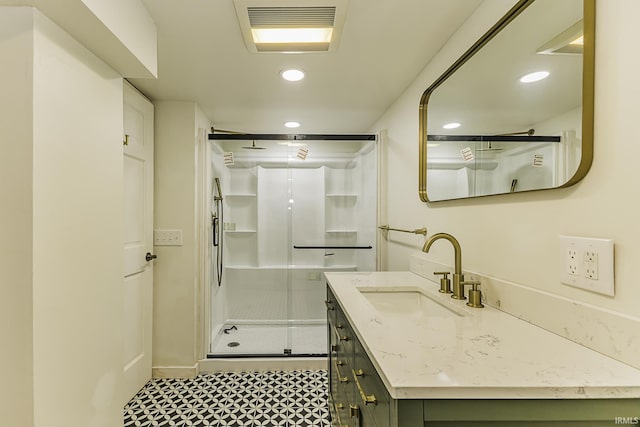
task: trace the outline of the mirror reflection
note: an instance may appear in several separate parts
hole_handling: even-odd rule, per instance
[[[528,0],[519,3],[440,78],[425,92],[421,105],[421,140],[420,195],[423,201],[435,201],[563,187],[574,184],[586,174],[592,159],[593,68],[593,2],[580,0]]]

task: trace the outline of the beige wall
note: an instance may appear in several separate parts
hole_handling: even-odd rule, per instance
[[[0,388],[0,413],[6,425],[29,427],[33,425],[33,344],[32,301],[33,226],[32,215],[33,188],[32,101],[32,76],[33,14],[31,8],[0,8],[0,60],[3,64],[0,68],[0,160],[0,222],[3,236],[0,240],[0,322],[0,365],[6,367],[2,382],[6,385]]]
[[[156,103],[155,130],[155,229],[181,229],[183,233],[183,246],[161,246],[154,248],[158,258],[154,268],[154,320],[153,357],[154,375],[174,375],[182,372],[192,375],[196,372],[194,367],[202,356],[203,330],[202,314],[203,290],[201,286],[200,235],[198,220],[199,184],[199,170],[204,160],[198,147],[198,128],[208,128],[209,123],[195,103],[163,101]]]
[[[123,272],[123,162],[122,151],[123,93],[121,77],[40,13],[35,11],[34,64],[34,149],[33,168],[34,302],[34,393],[36,425],[69,426],[70,413],[77,426],[110,426],[121,421],[123,358],[122,350]]]
[[[19,67],[19,76],[4,75],[12,70],[2,70],[1,84],[8,85],[12,97],[1,97],[0,108],[12,121],[1,127],[12,139],[12,148],[7,146],[4,136],[1,151],[11,155],[10,177],[0,181],[1,193],[9,195],[7,200],[12,211],[2,214],[2,223],[10,234],[11,251],[3,251],[3,262],[14,262],[8,281],[2,280],[3,294],[9,286],[10,295],[2,299],[3,317],[7,308],[10,330],[3,329],[3,348],[11,348],[11,360],[5,362],[9,377],[2,380],[11,397],[2,400],[3,424],[21,426],[114,426],[122,423],[122,278],[122,78],[36,10],[29,8],[0,8],[0,20],[11,22],[9,26],[2,25],[3,33],[9,28],[19,29],[10,37],[2,37],[1,49],[29,39],[28,46],[21,46],[20,53],[10,52],[1,62]],[[20,260],[4,257],[5,252],[20,255]]]
[[[625,314],[637,315],[640,296],[635,265],[640,257],[638,214],[640,203],[636,162],[640,154],[636,124],[640,108],[640,87],[636,82],[640,59],[634,52],[634,42],[640,35],[635,19],[640,13],[640,2],[633,0],[597,3],[595,138],[595,150],[593,166],[585,179],[576,185],[567,189],[430,204],[420,202],[417,195],[418,107],[421,94],[431,83],[515,2],[484,3],[433,59],[404,94],[375,125],[372,130],[387,130],[388,197],[387,202],[388,222],[394,226],[408,228],[427,226],[430,233],[449,232],[456,236],[462,245],[464,267],[470,270]],[[559,279],[558,234],[608,238],[615,240],[615,266],[616,296],[612,298],[561,285]],[[420,251],[424,238],[396,234],[388,244],[388,270],[408,270],[409,255]],[[452,251],[446,244],[436,244],[427,257],[448,264],[452,263]]]
[[[132,70],[130,74],[123,74],[128,77],[157,77],[157,30],[152,18],[147,11],[141,0],[111,0],[107,1],[99,0],[80,0],[89,9],[94,17],[108,30],[109,38],[116,39],[121,46],[127,49],[133,58],[140,63],[140,67],[144,68],[145,72],[137,71],[138,76],[133,74],[134,66],[124,69],[116,68],[123,73],[127,73],[127,70]],[[106,36],[101,40],[94,40],[104,46],[112,47]],[[106,55],[108,53],[100,51]],[[97,47],[102,50],[102,47]]]

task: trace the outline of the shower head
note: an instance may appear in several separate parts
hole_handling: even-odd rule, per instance
[[[531,128],[525,131],[506,133],[495,135],[500,137],[507,136],[517,136],[521,135],[532,136],[535,134],[535,129]],[[493,147],[491,141],[488,141],[486,146],[478,148],[474,151],[481,152],[493,152],[502,151],[505,149],[498,147]]]
[[[266,147],[260,147],[256,146],[255,141],[254,139],[251,146],[244,146],[241,148],[252,150],[257,150],[266,149]]]
[[[214,177],[216,178],[214,179],[217,191],[217,196],[214,196],[214,200],[218,201],[222,201],[223,199],[221,188],[220,181],[218,177]]]

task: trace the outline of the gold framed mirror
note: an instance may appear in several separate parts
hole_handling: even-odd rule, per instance
[[[422,201],[430,202],[568,187],[580,181],[589,170],[593,157],[593,127],[595,28],[595,0],[521,0],[422,94],[419,111],[419,196]]]

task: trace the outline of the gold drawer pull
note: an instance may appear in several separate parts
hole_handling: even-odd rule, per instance
[[[357,376],[364,376],[364,372],[360,369],[357,371],[352,369],[353,376],[357,387],[361,397],[365,405],[371,404],[376,405],[377,401],[375,395],[371,394],[372,395],[367,395],[360,384]]]
[[[338,361],[337,360],[335,364],[336,372],[338,377],[338,381],[342,383],[347,383],[350,381],[349,380],[348,376],[342,376],[339,366],[342,365],[342,362]]]
[[[334,420],[334,425],[337,427],[350,427],[347,425],[342,423],[339,410],[340,411],[345,409],[345,405],[342,403],[336,403],[335,406],[336,410],[335,417],[336,415],[336,420]]]
[[[349,406],[350,412],[350,416],[351,418],[360,416],[359,407],[356,405],[350,404]]]
[[[334,327],[334,332],[337,337],[340,341],[348,341],[350,340],[348,336],[344,335],[341,335],[339,331]]]

